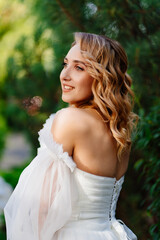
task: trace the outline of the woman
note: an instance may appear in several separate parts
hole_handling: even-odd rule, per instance
[[[131,143],[131,132],[137,117],[132,111],[133,106],[132,101],[133,94],[131,90],[131,80],[127,73],[127,58],[123,49],[119,43],[104,36],[86,33],[75,33],[75,41],[64,59],[63,68],[60,77],[63,101],[68,103],[69,107],[65,108],[50,116],[43,128],[39,133],[40,148],[36,157],[26,169],[22,173],[16,188],[5,208],[5,214],[8,240],[26,240],[30,239],[61,240],[94,240],[118,240],[137,239],[133,232],[121,221],[115,218],[115,211],[117,202],[128,165]]]

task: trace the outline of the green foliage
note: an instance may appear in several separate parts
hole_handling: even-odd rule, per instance
[[[160,99],[156,99],[155,104],[151,107],[149,112],[146,114],[144,110],[140,110],[140,114],[141,120],[139,126],[139,131],[137,137],[136,143],[136,147],[141,153],[141,157],[135,164],[135,169],[140,172],[143,177],[145,181],[143,186],[147,194],[147,198],[145,199],[144,203],[148,205],[148,213],[151,219],[152,223],[150,229],[150,233],[153,239],[160,239],[160,232],[158,232],[160,228],[160,221],[159,223],[160,215],[160,200],[159,196],[160,192],[160,171],[159,173],[160,165],[160,124],[159,126],[160,118]]]
[[[6,120],[4,116],[3,115],[3,111],[2,111],[4,107],[3,100],[0,99],[0,156],[1,158],[4,149],[5,143],[5,137],[8,130]]]
[[[0,176],[4,178],[6,182],[7,182],[12,186],[13,190],[17,184],[18,180],[20,176],[20,175],[25,167],[31,162],[29,161],[27,162],[23,165],[19,167],[16,167],[12,169],[8,170],[0,170]]]
[[[1,114],[0,116],[0,134],[1,132],[0,137],[0,157],[2,155],[5,144],[5,137],[7,130],[7,128],[5,120]]]
[[[69,45],[72,40],[72,36],[71,33],[75,31],[82,31],[91,32],[108,35],[108,36],[119,40],[126,50],[129,58],[130,68],[130,73],[134,80],[134,88],[138,95],[139,103],[141,103],[141,107],[150,107],[152,104],[152,99],[146,98],[146,94],[159,96],[158,88],[159,80],[158,82],[159,60],[159,45],[160,31],[158,26],[160,7],[160,3],[158,0],[148,1],[142,0],[130,1],[98,1],[100,0],[86,1],[82,0],[77,2],[71,1],[58,0],[54,1],[46,0],[42,2],[38,0],[34,2],[33,12],[36,11],[40,23],[44,25],[44,22],[53,29],[60,45],[53,46],[56,50],[55,55],[55,59],[58,60],[61,54]],[[62,52],[58,52],[60,48]]]
[[[2,213],[0,216],[0,238],[1,240],[5,240],[6,238],[6,234],[5,221],[4,216]]]
[[[41,27],[37,28],[32,36],[21,36],[17,42],[14,49],[13,53],[8,57],[6,64],[6,71],[5,80],[3,84],[1,84],[1,91],[6,104],[5,108],[4,113],[10,126],[14,126],[14,129],[20,131],[20,130],[26,133],[35,147],[35,150],[38,145],[37,138],[37,133],[42,126],[42,124],[51,112],[54,112],[57,107],[58,103],[58,96],[56,92],[58,83],[58,78],[54,77],[54,71],[57,68],[53,61],[54,55],[53,51],[51,37],[52,39],[52,31],[49,29],[42,29]],[[35,96],[39,96],[43,103],[40,114],[38,111],[34,111],[35,106],[32,103],[32,98]],[[39,110],[38,106],[35,110]]]
[[[73,32],[78,31],[83,31],[104,34],[121,42],[127,52],[129,63],[129,73],[133,79],[133,88],[136,94],[135,101],[135,111],[141,116],[137,137],[134,144],[136,148],[132,157],[135,161],[135,168],[143,180],[144,186],[143,190],[135,186],[133,169],[131,172],[129,184],[129,189],[134,189],[133,195],[129,199],[131,208],[137,212],[138,216],[142,215],[142,219],[146,219],[146,233],[150,225],[150,234],[155,240],[159,237],[157,231],[160,206],[158,196],[160,192],[159,186],[159,140],[160,136],[159,121],[160,98],[159,91],[159,63],[160,55],[159,48],[160,30],[158,24],[160,20],[160,0],[111,1],[93,0],[94,1],[82,0],[78,1],[66,0],[45,1],[37,0],[10,0],[0,3],[3,7],[2,15],[3,19],[0,24],[0,49],[1,53],[0,64],[1,69],[0,76],[0,94],[1,98],[0,103],[0,131],[2,131],[2,135],[0,135],[0,152],[4,145],[4,139],[7,129],[7,125],[12,130],[20,131],[26,134],[33,145],[35,150],[38,145],[37,134],[43,123],[50,113],[56,111],[65,105],[61,99],[61,95],[59,79],[59,75],[63,58],[68,50],[73,39]],[[15,186],[15,185],[22,169],[3,174],[4,178]],[[145,204],[142,209],[136,209],[138,202],[144,202],[143,197],[145,189]],[[134,217],[134,226],[138,228],[142,221],[138,220]],[[42,100],[42,104],[36,105],[35,96]],[[141,234],[141,239],[147,239],[149,233]]]

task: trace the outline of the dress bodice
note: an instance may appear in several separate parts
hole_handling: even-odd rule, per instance
[[[123,223],[115,218],[115,211],[117,202],[124,178],[119,179],[118,181],[114,178],[98,176],[78,169],[75,163],[68,153],[63,151],[63,146],[55,141],[51,133],[51,127],[54,117],[54,113],[46,122],[43,128],[39,133],[39,138],[40,146],[37,155],[22,173],[17,185],[4,210],[7,229],[7,240],[64,240],[86,240],[101,240],[105,239],[116,240],[137,240],[135,234]]]
[[[117,202],[124,179],[124,177],[121,177],[117,182],[116,178],[107,177],[99,176],[83,171],[78,168],[75,168],[74,175],[74,180],[76,184],[76,188],[78,192],[78,199],[76,199],[73,203],[73,209],[72,218],[80,219],[91,218],[103,218],[107,221],[111,220],[111,219],[115,218],[115,213]]]

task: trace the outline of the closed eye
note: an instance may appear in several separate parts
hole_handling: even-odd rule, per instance
[[[79,72],[80,69],[80,71],[84,71],[84,69],[79,66],[76,66],[76,68]]]
[[[63,67],[67,65],[67,63],[66,62],[62,62],[62,65]]]

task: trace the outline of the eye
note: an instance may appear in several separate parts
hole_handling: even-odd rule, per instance
[[[84,71],[84,69],[82,67],[78,66],[76,66],[76,69],[79,71]]]
[[[62,66],[64,67],[68,64],[66,62],[62,62]]]

